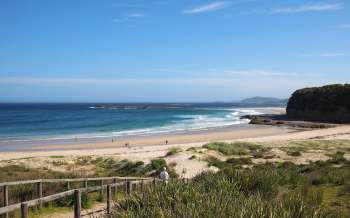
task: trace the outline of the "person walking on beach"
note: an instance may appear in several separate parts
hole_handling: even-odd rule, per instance
[[[161,171],[159,176],[162,181],[166,184],[167,184],[170,176],[169,175],[167,171],[166,167],[163,167],[162,171]]]

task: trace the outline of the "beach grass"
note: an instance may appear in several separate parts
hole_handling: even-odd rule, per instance
[[[238,155],[261,154],[266,152],[270,149],[259,144],[244,142],[235,142],[231,143],[219,142],[212,142],[214,143],[210,143],[203,145],[203,149],[204,148],[217,151],[224,155]]]
[[[48,156],[51,158],[56,158],[61,159],[59,158],[64,158],[66,156],[58,155],[54,155],[52,156]]]
[[[165,155],[165,157],[173,156],[174,155],[180,152],[182,150],[180,148],[176,147],[172,147],[172,149],[171,147]]]
[[[303,218],[313,217],[323,218],[334,217],[345,218],[350,212],[349,204],[350,198],[350,162],[342,160],[342,166],[335,168],[332,161],[320,161],[307,165],[295,165],[289,162],[278,164],[264,164],[245,169],[239,169],[226,165],[219,173],[204,173],[194,178],[187,183],[175,181],[163,186],[159,186],[148,190],[142,195],[137,195],[124,200],[116,206],[112,217],[231,217],[276,217],[291,218],[298,217]],[[248,160],[230,160],[226,164],[246,164]]]

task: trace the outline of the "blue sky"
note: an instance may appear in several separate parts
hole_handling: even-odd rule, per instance
[[[295,89],[332,83],[343,83],[350,82],[350,2],[346,0],[248,0],[214,1],[184,0],[5,0],[0,0],[0,102],[172,102],[229,101],[255,96],[289,97]]]

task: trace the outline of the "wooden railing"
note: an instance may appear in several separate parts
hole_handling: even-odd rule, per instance
[[[144,188],[144,184],[151,182],[156,183],[157,179],[151,178],[125,177],[100,177],[96,178],[85,178],[63,179],[44,179],[34,180],[20,181],[8,182],[0,183],[0,187],[2,187],[3,193],[3,207],[0,208],[0,217],[2,214],[6,218],[8,218],[10,212],[21,209],[21,218],[28,218],[28,208],[34,206],[39,206],[40,209],[43,204],[49,202],[62,198],[74,195],[74,218],[79,218],[82,216],[81,211],[81,193],[88,193],[92,192],[101,191],[102,194],[106,188],[107,194],[107,198],[106,213],[110,213],[111,209],[112,197],[116,195],[118,186],[125,186],[125,191],[127,195],[131,195],[132,191],[133,184],[139,184],[142,192]],[[25,185],[26,184],[36,184],[36,188],[37,198],[32,200],[27,201],[13,204],[9,205],[9,186]],[[67,183],[67,191],[62,192],[43,197],[43,183]],[[73,182],[84,182],[84,188],[70,189],[70,184]],[[100,181],[100,185],[91,187],[87,186],[89,181]],[[104,181],[113,181],[110,183],[104,185]]]

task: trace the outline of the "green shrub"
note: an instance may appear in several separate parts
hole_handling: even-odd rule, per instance
[[[322,202],[322,192],[307,185],[294,189],[288,190],[279,194],[284,175],[280,169],[267,166],[254,170],[225,170],[218,173],[204,173],[194,178],[185,185],[179,181],[172,182],[167,185],[159,185],[152,189],[147,189],[143,195],[137,195],[120,202],[115,208],[111,216],[114,217],[226,217],[250,217],[255,218],[262,217],[271,218],[276,217],[289,218],[300,217],[298,218],[316,217],[320,218],[327,217],[336,217],[328,209],[323,207]]]
[[[195,155],[193,155],[188,159],[192,160],[197,158],[197,156]]]
[[[289,150],[288,152],[287,150],[287,155],[292,156],[301,156],[301,152],[299,151],[294,151],[296,150],[292,151],[294,150]]]
[[[344,152],[341,152],[339,151],[329,156],[332,158],[328,161],[331,163],[336,164],[341,164],[343,162],[347,160],[344,157]]]
[[[211,150],[215,150],[225,155],[247,155],[251,153],[264,153],[269,150],[268,149],[256,144],[244,142],[225,143],[223,142],[212,142],[214,143],[210,143],[203,145],[203,148],[206,148]]]
[[[170,148],[168,152],[167,152],[165,156],[168,157],[168,156],[172,156],[179,152],[181,149],[176,147],[172,147],[174,148]]]

